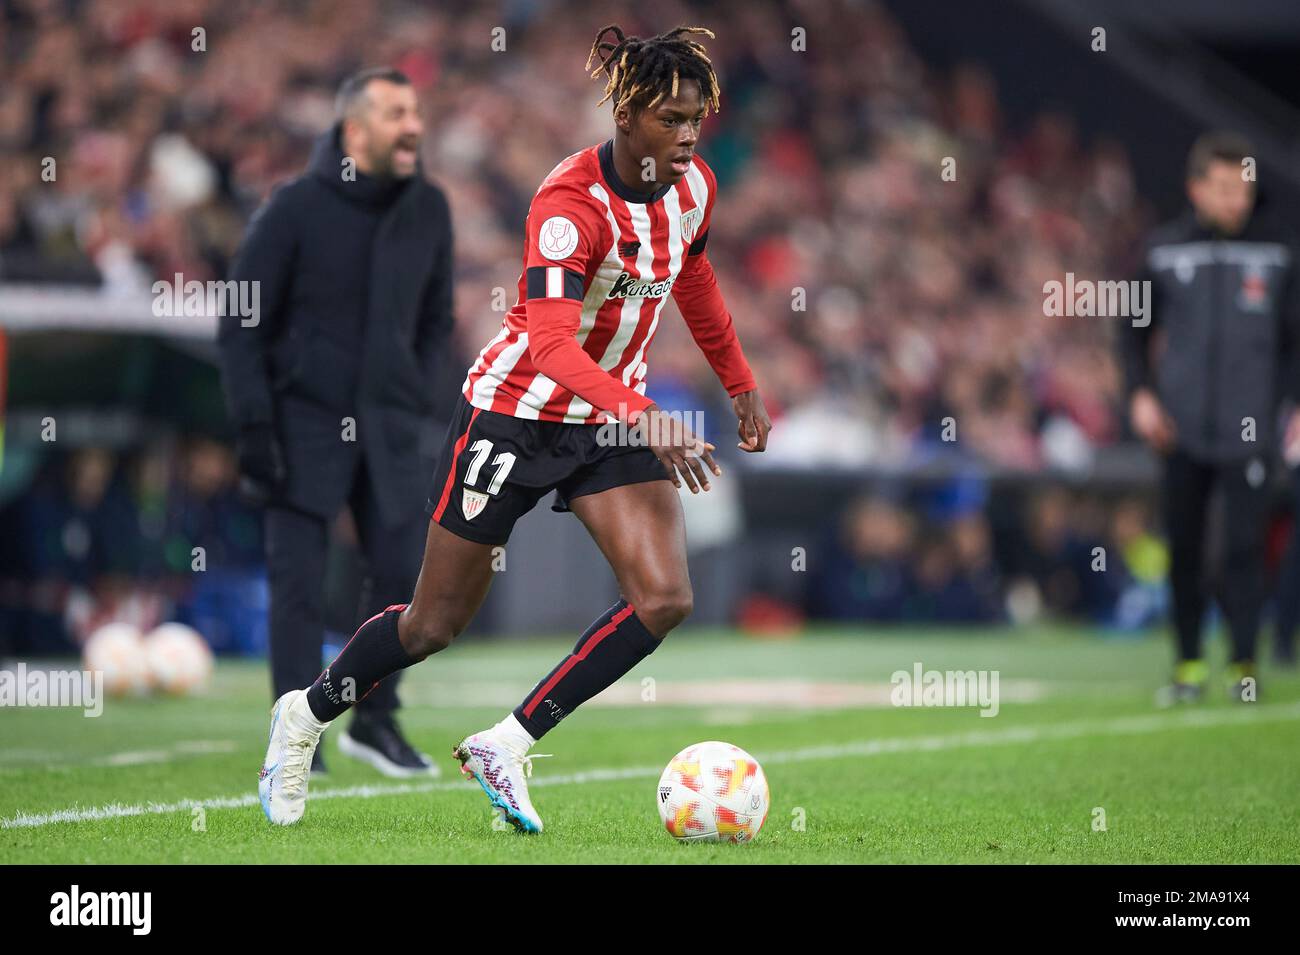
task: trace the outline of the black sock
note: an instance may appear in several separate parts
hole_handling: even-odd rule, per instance
[[[407,604],[395,604],[366,621],[334,660],[307,690],[307,701],[312,712],[319,721],[328,722],[338,717],[372,690],[385,677],[416,662],[403,648],[398,638],[398,617]]]
[[[534,739],[539,739],[578,706],[612,684],[653,651],[660,644],[635,614],[633,606],[621,599],[593,623],[579,639],[572,652],[545,677],[513,712],[517,720]]]

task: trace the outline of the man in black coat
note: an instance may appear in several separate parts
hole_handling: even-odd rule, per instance
[[[312,683],[322,670],[324,573],[330,525],[344,504],[352,511],[373,584],[364,618],[411,597],[420,565],[426,528],[422,511],[441,429],[434,417],[434,396],[446,383],[440,361],[452,324],[452,235],[447,198],[421,174],[416,152],[423,132],[414,90],[400,71],[366,70],[343,83],[338,96],[338,122],[316,142],[307,172],[277,189],[254,217],[232,269],[233,280],[259,283],[259,315],[222,317],[219,334],[227,400],[236,424],[242,487],[265,503],[266,548],[271,598],[270,632],[273,697]],[[362,701],[339,747],[391,775],[437,774],[430,760],[409,746],[392,716],[398,705],[395,676],[374,687],[342,688]]]
[[[1133,431],[1161,455],[1164,520],[1171,551],[1171,586],[1178,657],[1173,683],[1162,691],[1162,703],[1199,700],[1209,671],[1202,657],[1201,630],[1208,594],[1202,575],[1209,500],[1217,487],[1225,507],[1223,560],[1216,593],[1232,641],[1228,685],[1233,699],[1255,699],[1255,648],[1264,598],[1266,536],[1270,502],[1268,476],[1279,445],[1278,420],[1282,399],[1300,400],[1300,380],[1296,364],[1300,334],[1300,276],[1295,243],[1288,229],[1255,208],[1254,155],[1249,143],[1230,133],[1208,133],[1196,142],[1189,157],[1187,185],[1191,208],[1185,215],[1156,229],[1147,241],[1142,279],[1151,282],[1148,321],[1127,326],[1123,354]],[[1294,414],[1285,430],[1294,443],[1300,423]]]

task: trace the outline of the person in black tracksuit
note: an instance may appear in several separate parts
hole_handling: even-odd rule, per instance
[[[1277,449],[1278,413],[1283,398],[1300,398],[1300,379],[1295,366],[1298,327],[1296,246],[1289,233],[1254,210],[1254,180],[1242,172],[1254,164],[1249,144],[1233,134],[1213,133],[1200,137],[1190,153],[1187,186],[1192,210],[1153,231],[1146,244],[1141,279],[1151,282],[1149,321],[1125,325],[1123,357],[1132,429],[1163,457],[1163,514],[1171,552],[1171,583],[1178,658],[1173,683],[1161,695],[1167,702],[1199,700],[1209,673],[1201,651],[1201,625],[1208,597],[1202,576],[1209,499],[1218,487],[1224,506],[1224,555],[1216,593],[1231,639],[1230,691],[1237,698],[1253,699],[1255,647],[1261,610],[1266,597],[1265,564],[1269,472]]]
[[[221,319],[219,334],[225,390],[237,430],[242,487],[265,504],[266,549],[271,597],[271,668],[275,696],[312,683],[322,668],[324,578],[329,526],[344,504],[351,507],[369,568],[370,598],[357,623],[410,596],[421,564],[426,523],[422,511],[444,421],[435,420],[435,400],[451,383],[441,361],[452,323],[452,230],[445,194],[424,179],[416,157],[422,131],[413,88],[398,71],[372,69],[347,80],[339,94],[339,122],[316,141],[307,172],[279,188],[253,219],[233,266],[231,279],[260,283],[260,316],[249,328],[236,315]],[[392,717],[398,703],[395,678],[353,690],[362,701],[339,747],[391,775],[436,774],[429,759],[411,748]]]

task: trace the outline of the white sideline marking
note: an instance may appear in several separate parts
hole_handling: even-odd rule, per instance
[[[0,750],[0,770],[11,769],[18,766],[55,763],[60,769],[72,765],[116,767],[169,762],[187,756],[227,753],[236,752],[240,745],[234,740],[191,740],[175,742],[165,749],[124,751],[91,757],[51,755],[48,751],[32,749]]]
[[[813,760],[1016,744],[1094,736],[1138,735],[1170,730],[1296,719],[1300,717],[1300,703],[1284,704],[1248,704],[1249,708],[1213,711],[1193,711],[1121,717],[1103,721],[1065,723],[1053,726],[1012,728],[1005,730],[983,730],[937,736],[896,737],[754,754],[762,764],[784,764]],[[45,813],[24,813],[0,820],[0,829],[32,828],[67,822],[82,822],[134,816],[186,812],[199,805],[207,809],[231,809],[257,806],[259,801],[255,791],[235,796],[194,799],[171,803],[113,804],[85,809],[72,808]],[[309,796],[311,801],[345,798],[373,798],[466,788],[465,779],[442,782],[366,785],[316,791]],[[541,787],[659,777],[662,766],[598,769],[533,779],[530,786]]]
[[[804,709],[891,708],[896,688],[894,683],[773,678],[696,681],[661,680],[657,684],[654,701],[657,705],[726,707],[730,706]],[[461,682],[433,684],[421,697],[421,702],[431,706],[457,708],[469,706],[512,706],[519,696],[518,684],[509,682]],[[641,707],[647,702],[640,681],[618,681],[584,703],[585,707]],[[1036,680],[1003,680],[1000,685],[1001,702],[1036,702],[1049,695],[1048,683]]]

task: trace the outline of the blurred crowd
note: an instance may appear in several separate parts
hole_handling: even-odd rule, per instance
[[[156,278],[222,279],[250,216],[277,184],[303,170],[312,139],[332,122],[336,84],[359,67],[392,64],[413,79],[426,116],[423,168],[448,193],[456,231],[456,340],[466,362],[495,332],[519,275],[524,219],[535,187],[562,157],[612,135],[610,109],[583,68],[594,35],[609,22],[641,35],[699,22],[718,34],[706,43],[722,83],[722,111],[706,120],[699,149],[720,177],[708,251],[777,428],[763,464],[852,467],[920,463],[950,450],[1010,470],[1076,466],[1119,436],[1119,382],[1108,320],[1043,317],[1043,282],[1066,276],[1119,278],[1146,218],[1122,147],[1081,140],[1067,115],[1047,112],[1022,129],[1005,122],[991,76],[974,62],[942,73],[925,66],[887,12],[870,2],[708,3],[706,14],[670,0],[653,7],[532,0],[463,5],[365,0],[6,0],[0,4],[0,156],[0,281],[82,283],[112,295],[142,294]],[[978,493],[937,510],[932,502],[867,496],[826,531],[834,561],[819,562],[804,610],[835,619],[999,620],[1041,610],[1110,620],[1160,573],[1161,552],[1141,502],[1082,505],[1048,490],[1007,521]],[[120,460],[94,448],[53,458],[28,493],[8,507],[0,591],[31,588],[30,634],[81,633],[121,581],[154,580],[165,600],[199,601],[180,586],[194,546],[204,546],[209,564],[255,574],[262,550],[257,517],[236,499],[230,450],[208,439],[184,438],[179,446],[141,449]],[[651,355],[650,393],[668,407],[726,410],[715,382],[681,322],[665,318]],[[1128,577],[1087,572],[1094,546],[1103,546]]]
[[[450,195],[456,229],[458,337],[466,357],[493,335],[503,316],[493,289],[512,289],[518,277],[523,219],[538,182],[562,157],[612,134],[610,114],[582,67],[596,31],[610,21],[642,34],[702,19],[718,33],[707,45],[723,84],[722,111],[706,120],[700,150],[718,172],[721,187],[709,253],[778,427],[768,462],[906,462],[954,445],[991,463],[1015,468],[1084,463],[1090,449],[1116,439],[1118,380],[1106,320],[1043,317],[1043,282],[1065,276],[1120,277],[1142,219],[1126,154],[1114,143],[1081,143],[1067,115],[1045,113],[1026,129],[1007,128],[990,75],[973,63],[941,75],[925,67],[886,12],[870,3],[712,3],[706,16],[670,1],[647,15],[634,3],[602,4],[598,19],[586,4],[524,0],[457,6],[359,0],[8,0],[1,29],[0,146],[8,173],[0,184],[0,278],[99,282],[110,294],[146,289],[155,277],[221,278],[249,217],[276,184],[302,170],[312,137],[329,124],[338,80],[358,67],[392,63],[413,78],[427,114],[424,168]],[[717,387],[680,322],[666,321],[655,342],[650,383],[706,408]],[[793,51],[792,24],[805,29],[806,51]],[[53,182],[43,177],[46,156],[55,159]]]
[[[905,494],[870,493],[858,498],[820,544],[820,572],[810,575],[805,611],[817,619],[945,623],[1026,623],[1044,619],[1079,619],[1121,632],[1138,630],[1161,620],[1167,604],[1168,550],[1154,531],[1150,501],[1144,496],[1106,495],[1048,486],[1033,490],[1004,485],[995,498],[979,480],[958,480],[932,486],[914,486]]]

